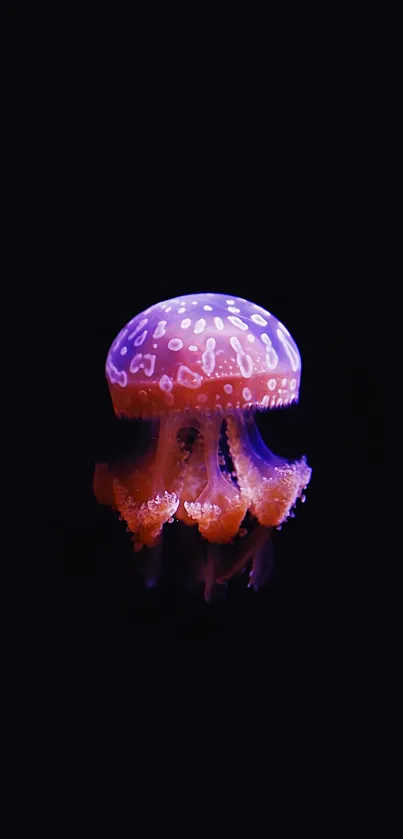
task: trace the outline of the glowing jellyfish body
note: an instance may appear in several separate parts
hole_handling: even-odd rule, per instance
[[[298,400],[301,372],[301,361],[298,349],[287,329],[269,312],[243,299],[220,294],[195,294],[162,302],[137,315],[121,331],[110,348],[106,363],[106,373],[114,410],[118,417],[137,418],[158,424],[154,447],[133,464],[116,467],[99,464],[95,470],[94,490],[98,500],[117,509],[132,533],[135,553],[145,547],[159,555],[164,525],[176,519],[188,528],[197,527],[206,550],[200,575],[204,581],[207,599],[216,584],[222,583],[245,568],[251,559],[250,584],[256,588],[267,578],[271,559],[270,537],[272,529],[285,521],[309,482],[312,473],[305,459],[291,463],[269,451],[262,440],[254,420],[255,410],[284,407]],[[246,515],[249,528],[242,527]]]

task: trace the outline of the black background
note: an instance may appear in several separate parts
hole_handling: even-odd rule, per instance
[[[37,558],[46,542],[51,562],[41,593],[42,620],[54,667],[70,675],[70,685],[89,684],[88,676],[115,668],[120,689],[124,680],[185,690],[205,688],[210,695],[227,680],[247,693],[252,684],[265,695],[277,676],[293,683],[292,696],[321,681],[336,636],[339,641],[345,629],[339,614],[333,626],[329,616],[337,613],[340,576],[346,576],[350,521],[346,508],[355,485],[349,480],[347,446],[369,436],[363,392],[367,375],[364,354],[347,352],[353,323],[356,337],[372,292],[362,269],[362,253],[372,247],[361,206],[371,189],[360,122],[364,120],[365,96],[360,73],[346,73],[346,54],[322,72],[330,43],[327,29],[320,39],[305,19],[305,37],[301,37],[301,21],[258,21],[243,32],[242,20],[198,19],[197,24],[171,12],[136,13],[129,21],[109,11],[93,13],[57,6],[15,4],[7,13],[7,75],[14,117],[8,122],[13,154],[10,165],[14,186],[8,217],[19,217],[21,265],[13,262],[12,277],[45,325],[33,346],[40,363],[40,385],[33,383],[33,400],[48,408],[40,413],[41,456],[50,462],[36,474],[46,525],[45,543],[34,543]],[[118,330],[139,311],[160,300],[202,290],[244,296],[273,312],[289,328],[301,351],[303,366],[300,405],[271,415],[261,422],[265,438],[275,452],[292,457],[306,454],[313,473],[305,504],[275,538],[276,566],[272,581],[257,594],[247,588],[244,576],[229,586],[226,601],[212,606],[164,581],[154,591],[145,591],[136,574],[130,539],[116,516],[96,504],[91,487],[94,462],[109,452],[118,439],[104,372],[106,353]],[[321,436],[326,428],[326,501],[331,521],[321,524]],[[346,492],[332,501],[332,486],[342,472]],[[335,540],[344,539],[342,556]]]

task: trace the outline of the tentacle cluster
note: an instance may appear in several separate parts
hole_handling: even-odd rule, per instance
[[[227,417],[227,435],[231,454],[240,488],[249,499],[249,510],[257,519],[260,524],[266,527],[275,527],[281,525],[288,517],[310,480],[311,470],[304,457],[299,461],[290,463],[284,459],[273,454],[265,445],[252,416],[246,417]]]
[[[156,444],[153,451],[144,455],[136,464],[108,472],[112,488],[108,485],[105,470],[99,467],[94,486],[99,502],[113,504],[132,532],[135,551],[158,544],[164,524],[176,518],[189,526],[196,525],[204,539],[211,544],[229,544],[239,532],[247,510],[264,529],[281,525],[288,517],[310,480],[311,470],[304,459],[291,463],[275,455],[265,446],[252,415],[235,412],[225,416],[228,451],[232,462],[231,474],[219,447],[220,433],[224,417],[212,412],[203,417],[177,414],[162,419]],[[193,429],[193,439],[189,442],[189,429]]]

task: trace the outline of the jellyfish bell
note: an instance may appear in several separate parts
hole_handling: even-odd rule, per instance
[[[291,463],[271,452],[261,438],[254,417],[255,411],[277,409],[298,401],[301,373],[301,360],[297,345],[284,325],[262,307],[243,299],[222,294],[195,294],[163,301],[135,316],[120,332],[110,348],[106,362],[106,376],[116,416],[140,419],[157,425],[154,446],[135,462],[117,466],[97,465],[94,478],[94,491],[100,503],[107,503],[117,509],[132,533],[135,553],[143,548],[160,550],[163,526],[176,520],[186,527],[196,529],[206,550],[204,580],[207,597],[217,583],[224,582],[252,561],[251,584],[256,588],[265,580],[272,557],[270,537],[273,528],[282,526],[311,479],[311,470],[304,458]],[[240,532],[246,515],[253,524],[246,536]]]

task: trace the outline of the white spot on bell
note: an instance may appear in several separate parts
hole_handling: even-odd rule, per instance
[[[118,383],[122,388],[126,386],[127,382],[127,375],[125,371],[119,371],[109,358],[108,358],[106,366],[108,376],[109,380],[113,383]]]
[[[253,365],[252,358],[248,355],[244,353],[239,353],[237,356],[237,362],[240,370],[242,374],[245,378],[250,378],[252,374],[253,370]]]
[[[300,362],[299,354],[295,349],[288,340],[284,334],[281,329],[277,329],[277,335],[283,346],[291,364],[292,369],[295,371],[299,370]]]
[[[242,395],[246,402],[249,402],[252,398],[252,394],[248,387],[247,389],[245,386],[242,391]]]
[[[240,313],[240,309],[237,308],[233,306],[229,306],[228,309],[231,313],[236,314]]]
[[[144,357],[145,362],[144,367],[144,372],[147,377],[151,377],[153,374],[155,365],[156,355],[154,354],[145,354]]]
[[[127,347],[125,346],[121,348],[120,353],[123,357],[127,352]]]
[[[240,329],[244,331],[248,330],[248,325],[243,322],[239,317],[232,315],[228,317],[228,319],[232,324],[233,325]]]
[[[239,353],[243,352],[241,343],[240,343],[239,339],[235,336],[234,336],[230,338],[230,343],[235,352]]]
[[[147,317],[140,320],[140,321],[133,331],[129,334],[128,339],[128,340],[132,340],[133,337],[143,330],[148,321]]]
[[[205,350],[202,356],[202,368],[205,373],[209,375],[213,372],[215,365],[215,355],[214,351],[216,342],[212,336],[207,339]]]
[[[273,391],[275,389],[276,385],[276,379],[274,378],[272,378],[267,381],[267,385],[269,389],[269,390]]]
[[[183,342],[181,339],[177,338],[172,338],[168,343],[168,349],[174,351],[179,351],[183,346]]]
[[[206,325],[206,322],[204,318],[200,318],[200,319],[196,321],[195,327],[194,330],[193,330],[195,334],[199,334],[203,332]]]
[[[173,383],[170,377],[165,374],[163,375],[162,375],[159,381],[159,385],[160,389],[166,393],[168,393],[172,390],[173,386]]]
[[[178,312],[176,313],[180,314],[184,313],[186,310],[187,309],[183,306],[181,306],[178,310]]]
[[[251,317],[252,321],[256,324],[263,326],[267,325],[267,320],[266,320],[259,314],[252,314]]]
[[[139,347],[137,346],[141,346],[146,338],[148,332],[149,331],[145,330],[135,339],[134,344],[134,346]]]
[[[191,319],[189,318],[183,319],[180,325],[182,329],[186,329],[190,327],[191,323]]]
[[[291,390],[295,390],[297,384],[297,380],[295,378],[291,380],[290,384],[290,388]]]
[[[130,368],[129,368],[131,373],[135,373],[141,368],[139,367],[143,367],[142,358],[142,353],[135,354],[130,364]]]
[[[278,356],[276,352],[273,347],[271,347],[267,350],[265,359],[268,369],[274,369],[277,367],[278,361]]]
[[[189,348],[190,351],[194,352],[198,351],[198,347],[195,345],[190,345]]]
[[[211,311],[213,310],[211,306],[206,304],[206,305],[203,306],[203,309],[207,311]]]
[[[251,333],[249,333],[247,337],[248,341],[251,343],[253,343],[255,340],[255,336]]]
[[[166,327],[167,321],[165,320],[160,320],[153,334],[153,339],[157,339],[164,336],[166,332]]]
[[[233,388],[231,384],[225,384],[223,388],[224,392],[229,395],[230,394],[233,392]],[[218,396],[217,398],[219,398]]]
[[[194,372],[184,365],[181,365],[178,370],[177,375],[177,379],[178,383],[189,389],[197,389],[201,386],[202,378],[199,374]]]
[[[197,401],[201,403],[205,403],[207,401],[208,397],[206,394],[202,393],[197,395]]]
[[[224,324],[221,318],[219,317],[215,317],[214,319],[214,323],[217,329],[219,330],[223,330],[224,328]]]

